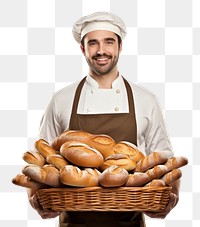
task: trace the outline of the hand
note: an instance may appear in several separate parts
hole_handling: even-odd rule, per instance
[[[170,193],[169,201],[166,207],[163,211],[159,212],[144,212],[144,214],[152,218],[159,218],[164,219],[168,214],[176,205],[177,204],[179,199],[177,195],[173,193]]]
[[[49,209],[45,209],[45,211],[40,204],[36,195],[35,193],[34,196],[33,194],[29,200],[30,203],[32,207],[36,210],[37,210],[38,214],[44,219],[50,218],[54,218],[58,216],[59,214],[60,216],[60,212],[56,212]]]

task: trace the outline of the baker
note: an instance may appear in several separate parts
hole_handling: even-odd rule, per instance
[[[98,12],[81,18],[74,24],[72,32],[75,39],[80,45],[81,50],[88,64],[89,68],[88,75],[81,80],[70,85],[62,89],[54,94],[51,99],[42,118],[40,132],[40,137],[46,140],[50,143],[65,130],[82,130],[96,134],[105,134],[109,135],[117,141],[125,140],[134,143],[147,155],[155,151],[172,150],[169,138],[167,134],[163,117],[162,112],[155,96],[148,91],[126,80],[120,73],[117,65],[120,54],[122,50],[122,41],[126,35],[126,27],[123,21],[118,16],[108,12]],[[140,212],[66,212],[60,213],[42,209],[38,201],[34,190],[30,189],[28,192],[30,204],[38,211],[42,218],[52,218],[59,215],[59,227],[121,227],[126,226],[141,227],[145,226],[144,214]],[[173,184],[173,188],[168,205],[164,211],[155,213],[145,212],[145,214],[153,218],[164,218],[178,202],[179,186],[178,181]],[[81,67],[75,65],[73,67]]]

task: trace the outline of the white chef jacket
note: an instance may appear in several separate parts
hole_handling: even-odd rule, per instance
[[[132,89],[134,99],[137,130],[137,145],[140,150],[148,155],[154,151],[172,150],[171,144],[166,129],[162,112],[156,98],[152,93],[141,87],[131,82],[129,82]],[[112,84],[112,89],[100,89],[97,82],[92,77],[88,75],[85,83],[82,89],[79,102],[78,109],[78,114],[89,114],[118,113],[125,113],[129,112],[128,99],[125,85],[122,76],[119,76]],[[41,122],[39,138],[42,138],[46,140],[50,143],[59,135],[64,131],[68,129],[75,92],[79,82],[76,82],[54,93],[46,109]]]

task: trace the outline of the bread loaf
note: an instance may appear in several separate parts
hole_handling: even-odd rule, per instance
[[[66,159],[62,156],[58,154],[51,154],[53,155],[49,155],[46,159],[48,163],[53,165],[54,166],[58,169],[60,169],[66,165],[67,165],[69,164]]]
[[[117,187],[121,186],[125,184],[128,178],[128,172],[123,168],[116,166],[112,165],[114,166],[110,166],[110,167],[103,171],[99,179],[99,183],[104,187]]]
[[[24,153],[22,157],[24,161],[28,163],[29,164],[34,164],[39,166],[43,166],[45,163],[45,158],[38,152],[30,151],[28,151]]]
[[[97,169],[87,168],[83,170],[75,166],[71,165],[67,165],[60,170],[60,179],[62,183],[69,186],[82,187],[87,187],[98,186],[99,182],[99,177],[101,174]]]
[[[180,178],[181,178],[182,174],[181,170],[179,169],[174,169],[170,172],[169,172],[162,177],[162,179],[165,183],[167,185],[173,184],[172,183]]]
[[[154,179],[158,179],[160,178],[169,171],[165,165],[157,165],[150,169],[145,172],[149,177],[152,181]]]
[[[80,142],[74,141],[70,141],[66,142],[61,146],[60,151],[61,155],[65,158],[70,162],[75,165],[83,167],[98,167],[102,165],[103,161],[103,157],[101,153],[97,150],[93,148],[92,148],[85,144]]]
[[[137,163],[139,161],[146,156],[133,144],[129,142],[125,141],[120,141],[122,142],[118,142],[113,148],[114,153],[117,154],[125,154],[127,155]]]
[[[18,174],[17,176],[12,179],[12,183],[16,185],[28,188],[39,189],[48,187],[47,186],[47,185],[40,183],[34,180],[33,180],[27,176],[26,176],[22,174]]]
[[[162,187],[166,186],[165,182],[161,179],[155,179],[153,180],[144,186],[147,187]]]
[[[174,169],[176,169],[184,166],[188,164],[188,160],[187,158],[183,156],[178,156],[180,157],[175,157],[168,159],[166,163],[165,164],[165,165],[168,169],[170,171]]]
[[[127,181],[125,185],[125,186],[130,187],[139,187],[143,186],[147,183],[151,181],[151,180],[147,174],[142,172],[136,172],[132,174],[129,174]]]
[[[54,187],[58,187],[62,186],[59,179],[60,175],[59,170],[54,167],[55,166],[49,165],[45,165],[42,167],[32,164],[28,164],[30,165],[25,166],[22,171],[23,174],[38,182],[49,185],[50,186]]]
[[[113,165],[115,165],[125,169],[128,171],[130,171],[134,170],[136,166],[136,162],[129,157],[128,155],[122,154],[113,154],[115,155],[111,155],[107,157],[101,166],[100,169],[103,171],[109,167]]]
[[[50,155],[52,154],[56,154],[57,152],[51,147],[50,146],[48,142],[42,139],[40,139],[35,142],[35,147],[39,153],[43,155],[44,158],[46,158]]]
[[[171,151],[163,151],[161,152],[154,152],[152,153],[148,156],[146,156],[137,163],[135,171],[139,172],[143,172],[157,165],[163,164],[164,163],[170,158],[172,154]]]
[[[51,147],[55,149],[57,151],[59,151],[61,146],[66,142],[71,141],[77,141],[83,143],[88,144],[88,141],[92,140],[91,139],[92,134],[89,133],[81,130],[66,130],[57,137],[54,140],[51,145]]]
[[[105,158],[113,154],[114,154],[113,147],[115,144],[115,142],[110,136],[102,134],[98,134],[100,135],[93,135],[91,136],[91,140],[88,141],[88,145],[95,148],[96,149],[102,154],[104,158]]]

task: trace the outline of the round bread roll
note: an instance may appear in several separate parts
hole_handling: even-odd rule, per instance
[[[147,174],[145,173],[140,172],[136,172],[133,174],[129,174],[127,181],[125,185],[125,186],[130,187],[138,187],[143,186],[147,183],[151,181],[151,180]]]
[[[51,145],[51,147],[58,151],[59,151],[61,146],[66,142],[71,141],[76,141],[81,142],[87,144],[89,143],[87,142],[91,139],[91,135],[93,135],[89,133],[81,130],[67,130],[62,133],[57,137],[54,140]]]
[[[102,173],[99,179],[99,183],[104,187],[117,187],[121,186],[125,184],[127,180],[129,175],[127,170],[118,166],[112,165],[114,166],[111,166],[102,172]]]
[[[113,148],[114,153],[119,154],[119,153],[128,155],[132,159],[137,163],[139,161],[144,158],[145,155],[133,144],[129,142],[125,141],[121,141],[117,143]]]
[[[58,169],[60,169],[66,165],[67,165],[69,164],[66,159],[62,156],[58,154],[51,154],[53,155],[49,155],[46,159],[48,163],[53,165],[54,166]]]
[[[63,144],[60,149],[60,152],[62,156],[75,165],[83,167],[100,167],[103,162],[103,157],[99,151],[93,148],[92,148],[85,144],[80,142],[74,141],[68,141]]]
[[[39,166],[43,166],[45,163],[45,158],[38,152],[28,151],[24,153],[22,158],[23,158],[24,161],[30,164],[34,164]]]
[[[97,169],[87,168],[83,170],[82,170],[76,166],[71,165],[67,165],[60,170],[60,181],[64,184],[69,186],[82,187],[89,187],[98,186],[99,182],[99,177],[101,174]]]
[[[31,179],[31,178],[22,174],[18,174],[17,176],[12,179],[12,183],[16,185],[28,188],[38,189],[45,188],[48,186],[46,185],[41,183]]]
[[[136,162],[134,160],[130,159],[131,158],[127,155],[123,154],[114,154],[109,156],[108,156],[103,163],[100,168],[102,171],[113,165],[115,165],[123,168],[127,170],[127,171],[131,171],[135,169],[136,165]]]
[[[40,139],[35,142],[35,147],[39,153],[43,155],[44,158],[46,158],[50,155],[52,154],[56,154],[57,152],[51,147],[50,146],[48,142],[42,139]]]

